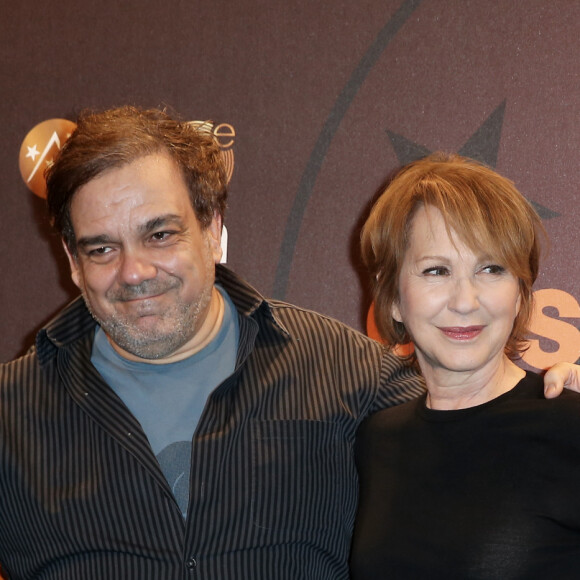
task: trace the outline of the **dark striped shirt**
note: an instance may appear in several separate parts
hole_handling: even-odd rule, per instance
[[[352,450],[357,425],[371,411],[408,400],[421,391],[419,379],[376,343],[332,319],[277,301],[268,301],[221,265],[216,274],[239,310],[240,340],[236,371],[211,394],[193,438],[189,513],[185,522],[140,425],[89,362],[95,324],[80,298],[75,300],[41,331],[29,355],[0,367],[0,560],[11,578],[74,580],[210,579],[335,580],[348,577],[347,559],[357,500],[357,482]]]

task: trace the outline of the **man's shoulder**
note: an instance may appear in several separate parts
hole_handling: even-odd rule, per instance
[[[67,347],[89,336],[96,324],[87,310],[82,297],[78,297],[64,307],[47,323],[37,333],[34,345],[22,356],[10,361],[0,364],[0,379],[3,384],[9,383],[28,384],[43,373],[47,372],[59,349]]]
[[[245,280],[223,265],[219,265],[216,270],[216,281],[223,287],[230,297],[241,315],[255,317],[259,323],[273,322],[283,333],[297,338],[309,336],[313,339],[323,340],[329,343],[343,341],[377,353],[382,353],[384,349],[382,345],[359,331],[334,318],[309,309],[274,298],[266,298]]]
[[[32,347],[26,354],[10,361],[6,362],[0,364],[0,384],[3,389],[7,388],[13,385],[19,388],[30,383],[35,377],[38,378],[42,372],[37,354],[36,347]]]
[[[361,332],[332,317],[297,305],[274,299],[268,299],[267,302],[275,318],[292,334],[299,336],[306,333],[317,336],[329,341],[337,340],[341,341],[345,340],[353,344],[359,344],[361,348],[369,349],[378,353],[385,351],[383,345],[365,335]]]

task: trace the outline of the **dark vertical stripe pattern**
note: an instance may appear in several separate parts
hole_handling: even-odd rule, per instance
[[[377,409],[405,401],[421,392],[420,379],[374,342],[332,319],[277,301],[268,301],[228,270],[218,266],[218,279],[239,309],[240,341],[236,371],[210,396],[193,438],[189,512],[185,521],[138,422],[89,363],[94,325],[81,299],[74,302],[38,334],[37,345],[27,356],[0,367],[0,560],[11,578],[47,580],[240,579],[298,579],[335,580],[348,577],[347,559],[357,499],[357,483],[352,451],[355,433],[362,418]]]

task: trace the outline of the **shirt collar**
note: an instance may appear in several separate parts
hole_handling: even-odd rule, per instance
[[[222,285],[229,295],[240,314],[250,317],[261,314],[270,320],[287,336],[290,334],[278,316],[274,307],[276,301],[266,299],[260,293],[231,270],[220,264],[216,266],[216,282]]]
[[[93,330],[96,324],[85,305],[83,298],[80,296],[70,303],[51,320],[38,334],[36,338],[36,348],[41,364],[45,363],[56,354],[58,349],[69,345]]]
[[[50,359],[54,357],[59,348],[66,347],[94,330],[96,324],[85,304],[83,299],[80,295],[70,303],[49,322],[44,328],[40,330],[36,338],[36,349],[41,364],[45,364]],[[227,292],[239,313],[243,316],[252,317],[263,315],[274,323],[286,336],[290,335],[272,307],[272,303],[264,298],[260,293],[231,270],[222,265],[216,265],[216,280]]]

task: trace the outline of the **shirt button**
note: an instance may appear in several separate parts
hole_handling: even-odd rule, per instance
[[[196,568],[197,564],[196,560],[194,558],[190,558],[186,561],[186,567],[190,570],[194,570],[192,569]]]

